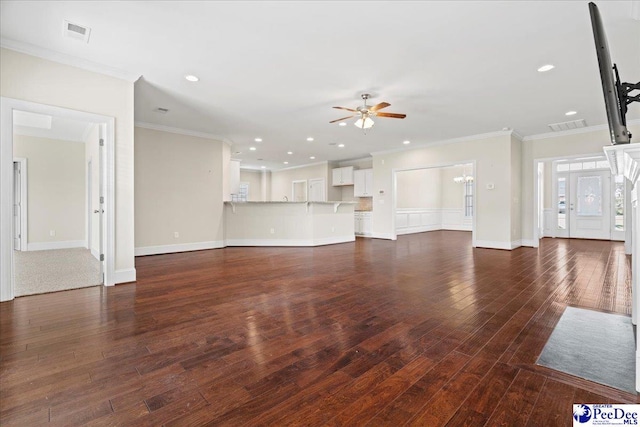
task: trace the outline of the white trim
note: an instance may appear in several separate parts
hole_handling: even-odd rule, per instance
[[[632,19],[639,21],[640,21],[640,0],[632,0],[631,3],[631,12],[630,14]],[[638,384],[640,384],[640,377],[638,377]],[[640,391],[640,388],[638,388],[638,391]]]
[[[95,259],[99,261],[99,252],[93,249],[90,249],[91,254]]]
[[[145,122],[135,121],[134,126],[136,127],[153,130],[171,133],[180,135],[197,137],[206,139],[210,139],[220,141],[232,146],[233,142],[227,138],[217,135],[204,132],[194,131],[186,129],[166,126]]]
[[[276,170],[277,171],[272,171],[272,173],[285,171],[297,169],[304,168],[321,165],[328,165],[328,161],[319,161],[321,162],[316,162],[302,165],[294,166],[289,167]]]
[[[105,257],[105,287],[118,283],[115,279],[115,147],[115,119],[112,117],[5,97],[0,97],[0,237],[0,301],[12,300],[15,295],[14,291],[12,211],[13,153],[13,110],[31,111],[35,113],[51,115],[100,124],[106,157],[106,166],[103,171],[107,190],[105,195],[104,234],[103,246]]]
[[[21,226],[20,235],[21,233],[20,241],[21,251],[27,251],[28,235],[28,162],[27,158],[14,158],[13,162],[20,162],[21,183],[20,222]]]
[[[474,247],[481,248],[496,249],[507,250],[511,250],[521,245],[519,241],[506,242],[502,241],[494,241],[480,240],[476,240]]]
[[[135,248],[135,256],[143,256],[161,254],[178,253],[183,252],[203,250],[212,249],[216,249],[225,247],[225,241],[206,241],[208,242],[186,243],[180,244],[139,247]]]
[[[322,238],[304,239],[227,239],[226,242],[227,246],[231,247],[236,246],[281,246],[285,247],[294,246],[304,247],[325,245],[351,242],[355,241],[355,235],[346,235],[344,236],[334,236]]]
[[[27,251],[31,251],[52,250],[59,249],[82,248],[86,248],[85,241],[83,240],[77,240],[75,241],[64,241],[42,242],[33,242],[27,244]]]
[[[136,281],[136,271],[135,267],[130,269],[120,270],[115,270],[112,277],[115,284],[128,283]]]
[[[72,66],[89,71],[132,82],[136,81],[141,77],[142,73],[134,73],[84,59],[65,54],[34,45],[9,39],[3,38],[0,41],[0,47],[37,57],[63,64]]]
[[[535,248],[539,246],[535,246],[535,241],[531,239],[522,239],[520,242],[520,246],[527,247]]]
[[[372,238],[375,238],[389,240],[397,240],[397,237],[395,233],[388,233],[372,232],[371,235]]]

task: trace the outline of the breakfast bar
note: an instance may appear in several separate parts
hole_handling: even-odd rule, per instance
[[[355,202],[338,201],[334,202],[225,202],[224,210],[225,232],[226,246],[316,246],[354,241],[354,210]]]

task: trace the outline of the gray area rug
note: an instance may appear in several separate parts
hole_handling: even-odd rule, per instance
[[[67,290],[93,286],[101,284],[101,279],[99,271],[99,261],[94,258],[88,249],[80,248],[21,252],[14,250],[15,282],[15,296],[22,296]]]
[[[571,307],[567,307],[538,359],[537,364],[628,392],[635,394],[635,340],[633,327],[630,317],[622,315],[605,313]]]

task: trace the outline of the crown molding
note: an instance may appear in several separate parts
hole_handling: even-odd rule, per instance
[[[608,124],[602,124],[600,125],[588,126],[583,128],[573,129],[564,131],[556,132],[551,132],[540,134],[532,135],[524,137],[523,141],[532,141],[555,138],[572,135],[582,134],[600,131],[608,131],[609,129]],[[627,127],[633,125],[640,125],[640,119],[635,119],[627,122]]]
[[[272,173],[286,171],[303,168],[321,165],[327,165],[330,163],[327,161],[319,161],[321,162],[316,162],[303,165],[293,166],[272,171]]]
[[[138,73],[134,73],[115,68],[102,64],[62,53],[51,50],[39,46],[4,38],[0,38],[0,47],[33,56],[97,73],[127,81],[132,83],[138,80],[142,75]]]
[[[401,147],[393,149],[373,152],[369,153],[373,156],[376,155],[381,155],[413,150],[422,148],[466,142],[480,140],[502,136],[509,136],[513,134],[514,130],[509,130],[505,131],[499,131],[462,137],[439,141],[428,143],[419,143],[412,147]]]
[[[145,122],[136,121],[134,125],[141,128],[165,132],[187,136],[190,136],[220,141],[230,146],[233,145],[233,142],[221,136],[208,133],[189,130],[180,128],[172,127]]]

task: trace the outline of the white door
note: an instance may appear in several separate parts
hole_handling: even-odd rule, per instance
[[[589,171],[587,172],[574,172],[570,174],[569,197],[569,206],[567,211],[569,218],[569,237],[574,238],[601,239],[611,239],[611,224],[610,171]]]
[[[321,202],[326,201],[325,192],[325,181],[322,177],[317,179],[313,179],[309,180],[309,195],[308,200],[310,201]]]
[[[21,203],[22,199],[21,170],[21,166],[20,162],[14,161],[13,164],[13,182],[14,186],[13,197],[13,220],[14,250],[22,251],[21,240],[21,230],[22,226],[21,219]]]

